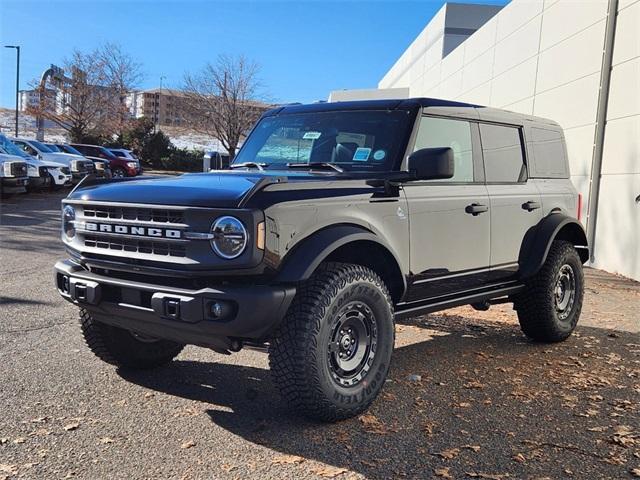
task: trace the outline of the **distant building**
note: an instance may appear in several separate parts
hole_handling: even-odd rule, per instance
[[[153,120],[157,125],[164,126],[185,126],[185,119],[184,94],[178,90],[153,88],[146,90],[131,92],[127,95],[126,104],[131,114],[135,118],[139,118],[144,117]]]
[[[40,92],[35,89],[29,90],[19,90],[19,111],[25,112],[29,109],[37,108],[40,104]],[[56,101],[54,100],[56,97],[56,90],[50,88],[46,90],[45,99],[47,110],[54,112],[56,111]]]

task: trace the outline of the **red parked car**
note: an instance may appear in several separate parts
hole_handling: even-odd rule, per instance
[[[93,160],[107,160],[112,173],[113,178],[132,177],[142,174],[142,170],[139,161],[129,159],[117,156],[104,147],[100,146],[83,144],[71,144],[71,146],[78,150],[85,156]]]

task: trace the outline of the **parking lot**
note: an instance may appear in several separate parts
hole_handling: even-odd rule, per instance
[[[640,478],[640,284],[599,271],[588,270],[584,310],[577,333],[563,344],[545,345],[530,343],[520,332],[515,315],[506,304],[481,313],[466,307],[414,319],[397,326],[397,347],[388,384],[367,415],[333,425],[312,423],[291,415],[271,383],[265,354],[247,350],[228,357],[190,346],[171,365],[148,373],[120,372],[96,359],[84,345],[77,324],[77,309],[60,298],[52,284],[52,264],[65,255],[59,237],[59,205],[63,195],[43,193],[3,200],[0,223],[0,406],[0,478],[219,478],[223,479],[336,478],[482,478],[486,479],[571,478]]]

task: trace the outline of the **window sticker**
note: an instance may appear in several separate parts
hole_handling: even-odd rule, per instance
[[[355,152],[353,156],[353,161],[366,161],[368,160],[371,153],[371,148],[362,147],[358,147]]]
[[[386,152],[383,150],[378,150],[374,152],[373,156],[374,160],[380,161],[384,159],[386,155]]]
[[[321,132],[313,131],[308,131],[306,132],[305,132],[302,138],[306,140],[314,140],[319,139],[322,133]]]

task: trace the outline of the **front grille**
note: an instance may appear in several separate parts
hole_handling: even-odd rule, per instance
[[[88,171],[91,175],[91,173],[95,173],[96,169],[95,164],[91,161],[85,163],[87,173]]]
[[[184,223],[184,216],[183,211],[177,210],[148,208],[99,206],[95,205],[85,205],[83,208],[83,215],[88,218],[100,218],[118,220],[128,220],[144,222],[150,222],[174,224],[180,224]]]
[[[68,175],[70,174],[70,169],[67,167],[61,167],[60,170],[63,174]]]
[[[27,164],[22,162],[12,162],[11,165],[11,175],[15,177],[22,177],[27,176]]]
[[[149,254],[163,256],[182,257],[186,257],[186,249],[184,245],[167,242],[141,240],[131,239],[109,238],[99,237],[91,235],[85,235],[84,245],[88,247],[128,252]]]

